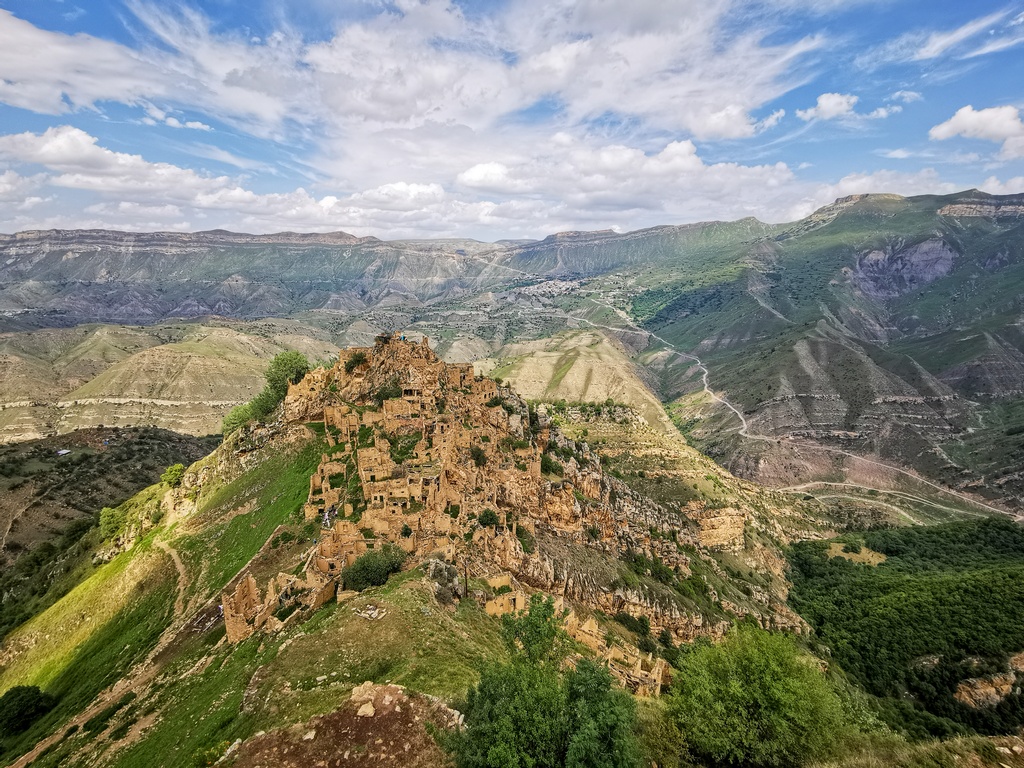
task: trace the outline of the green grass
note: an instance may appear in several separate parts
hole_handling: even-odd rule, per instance
[[[196,516],[211,522],[199,532],[185,535],[176,540],[175,544],[192,573],[203,573],[202,583],[195,582],[189,587],[206,595],[214,594],[241,569],[270,537],[276,527],[290,520],[298,520],[309,490],[309,478],[318,465],[324,448],[321,440],[315,440],[290,452],[277,453],[261,462],[254,468],[221,487],[204,499]],[[251,505],[251,511],[233,516],[222,523],[223,518],[246,505]]]
[[[139,706],[159,706],[160,717],[145,739],[117,756],[111,764],[120,768],[147,768],[152,765],[191,766],[199,753],[257,732],[303,721],[335,709],[353,687],[367,680],[390,682],[450,699],[460,698],[476,680],[479,661],[503,655],[497,620],[487,616],[473,601],[463,602],[453,614],[436,605],[421,581],[421,572],[413,571],[394,577],[383,587],[369,589],[346,605],[328,604],[299,626],[280,636],[254,637],[238,645],[212,649],[224,630],[193,638],[180,651],[167,673],[168,684]],[[366,621],[351,610],[371,602],[384,607],[388,614],[380,621]],[[186,673],[207,654],[212,660],[200,673]]]
[[[169,558],[161,553],[149,551],[145,543],[136,550],[122,554],[28,626],[39,632],[39,624],[46,624],[54,634],[66,633],[64,622],[68,614],[92,611],[113,591],[127,591],[123,607],[106,620],[98,613],[94,627],[90,625],[84,638],[77,632],[72,642],[60,643],[48,653],[24,654],[16,671],[6,669],[0,683],[4,689],[14,684],[35,684],[58,698],[57,706],[19,737],[4,740],[0,749],[0,761],[8,760],[23,752],[92,702],[100,692],[118,680],[146,656],[170,621],[176,587],[176,579]],[[132,579],[128,567],[135,558],[158,558],[154,566],[142,569],[138,579]],[[127,575],[126,579],[118,581],[119,575]]]

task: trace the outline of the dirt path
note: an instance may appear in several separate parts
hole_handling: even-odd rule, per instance
[[[174,616],[177,618],[182,616],[184,608],[184,602],[185,588],[187,580],[187,572],[182,562],[178,553],[172,546],[162,539],[158,538],[155,541],[156,546],[162,550],[170,556],[178,573],[177,593],[174,608]]]
[[[670,352],[682,358],[693,362],[702,374],[703,389],[709,396],[729,409],[740,421],[739,435],[747,439],[765,442],[773,442],[780,437],[750,433],[749,423],[742,412],[728,400],[714,392],[709,383],[710,372],[704,363],[696,356],[679,350],[664,338],[640,328],[620,310],[604,302],[588,297],[590,302],[613,311],[631,327],[625,328],[602,325],[576,315],[568,314],[572,319],[600,328],[618,333],[629,333],[643,335],[661,342]],[[1024,522],[1024,514],[1011,513],[922,478],[915,472],[839,449],[818,444],[806,443],[787,438],[792,443],[813,450],[819,450],[843,456],[894,472],[907,477],[966,503],[1003,515],[1008,514],[1016,520]],[[863,486],[856,486],[870,490],[881,490]],[[942,505],[932,503],[941,509]],[[891,494],[898,492],[884,491]]]

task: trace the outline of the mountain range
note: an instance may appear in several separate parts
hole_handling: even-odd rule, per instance
[[[260,363],[284,347],[298,348],[315,358],[334,346],[365,342],[380,330],[399,328],[429,335],[448,361],[490,360],[488,369],[528,385],[529,396],[587,398],[585,361],[597,333],[633,370],[618,394],[628,401],[659,399],[692,443],[741,476],[778,486],[843,482],[899,493],[923,489],[917,478],[1011,511],[1020,510],[1024,493],[1024,408],[1021,404],[1024,375],[1024,196],[992,196],[974,190],[947,196],[862,195],[839,200],[801,221],[772,226],[753,219],[661,227],[633,232],[563,232],[534,242],[386,241],[344,234],[124,233],[100,231],[24,232],[0,238],[0,300],[5,407],[0,416],[6,440],[102,423],[149,423],[191,432],[214,431],[222,413],[258,390]],[[524,344],[553,344],[560,353],[538,361]],[[835,492],[834,485],[816,485],[815,493]]]

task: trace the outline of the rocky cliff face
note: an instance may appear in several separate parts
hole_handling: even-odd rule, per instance
[[[864,293],[873,298],[891,299],[919,289],[951,272],[957,252],[947,243],[939,239],[931,239],[913,245],[883,250],[874,250],[858,257],[854,278],[858,286]]]

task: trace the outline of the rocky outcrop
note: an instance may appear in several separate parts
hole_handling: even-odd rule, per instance
[[[912,292],[948,274],[958,253],[946,241],[939,239],[930,239],[907,247],[887,248],[883,250],[873,250],[858,256],[853,278],[855,283],[864,294],[876,299],[890,299]]]
[[[984,677],[967,679],[960,682],[955,693],[954,698],[964,704],[975,709],[994,706],[1018,689],[1016,673],[1010,672],[988,675]]]
[[[350,698],[335,711],[289,728],[266,733],[261,732],[244,742],[236,742],[228,747],[221,763],[243,768],[272,765],[281,768],[311,768],[316,766],[369,765],[385,768],[433,768],[452,765],[449,756],[437,745],[426,724],[442,730],[455,729],[463,723],[463,716],[436,698],[411,692],[398,685],[378,685],[368,681],[354,688]],[[341,685],[325,674],[321,684]]]

